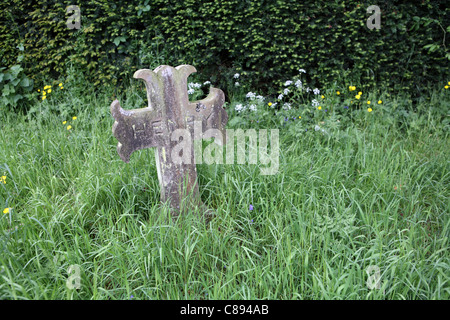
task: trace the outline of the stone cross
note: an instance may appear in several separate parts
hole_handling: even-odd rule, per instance
[[[135,72],[134,78],[145,80],[148,102],[148,107],[140,109],[127,110],[121,109],[118,99],[112,103],[110,109],[115,122],[111,130],[118,141],[117,151],[121,159],[128,163],[133,152],[140,149],[156,147],[155,154],[157,171],[161,192],[161,202],[168,202],[172,212],[172,216],[176,217],[183,212],[199,207],[202,213],[206,215],[211,214],[201,201],[197,181],[197,172],[194,157],[194,148],[193,141],[182,141],[189,144],[188,156],[191,160],[178,163],[172,159],[172,154],[180,138],[173,138],[176,129],[187,129],[192,134],[195,125],[201,125],[201,132],[210,129],[218,129],[211,131],[221,133],[221,137],[225,137],[225,126],[228,120],[228,115],[223,107],[224,101],[224,93],[219,89],[211,87],[208,95],[205,99],[193,102],[189,101],[187,89],[187,79],[190,74],[197,71],[192,65],[181,65],[175,68],[163,64],[153,71],[146,69],[141,69]],[[194,139],[203,139],[203,134],[195,134]],[[224,143],[223,139],[218,141],[216,136],[216,143]]]

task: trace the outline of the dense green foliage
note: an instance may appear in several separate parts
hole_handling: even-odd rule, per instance
[[[33,101],[33,94],[31,93],[33,86],[33,80],[32,80],[24,74],[24,70],[20,64],[16,64],[7,69],[4,67],[0,67],[0,88],[1,96],[0,101],[2,105],[7,106],[11,105],[13,107],[17,106],[19,102],[20,103],[27,103]],[[20,63],[24,58],[23,54],[18,56],[17,62]],[[23,45],[19,45],[19,50],[23,52]]]
[[[371,14],[366,12],[372,1],[298,1],[294,0],[260,1],[227,0],[221,1],[202,1],[134,0],[117,4],[107,0],[87,0],[80,5],[82,20],[80,30],[66,28],[66,22],[69,16],[64,10],[72,1],[46,1],[15,0],[0,3],[0,51],[3,66],[11,67],[17,61],[17,45],[23,44],[25,49],[25,69],[28,75],[39,82],[61,76],[69,63],[76,65],[88,76],[92,84],[119,84],[129,81],[134,71],[140,68],[153,68],[161,64],[177,65],[186,63],[194,65],[207,78],[224,87],[226,78],[235,72],[246,74],[255,88],[270,89],[273,80],[294,76],[299,68],[305,68],[310,81],[318,86],[333,82],[340,76],[360,81],[364,88],[377,85],[390,90],[403,90],[417,95],[429,84],[441,80],[448,81],[448,39],[450,12],[445,0],[401,1],[377,1],[381,11],[381,29],[367,29],[366,22]]]

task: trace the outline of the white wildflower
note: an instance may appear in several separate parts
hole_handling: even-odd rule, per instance
[[[235,110],[238,112],[240,112],[244,110],[245,108],[242,104],[238,104],[235,106]]]
[[[289,103],[284,103],[283,105],[283,109],[286,110],[290,110],[291,108],[291,104]]]
[[[320,90],[316,88],[313,90],[314,95],[315,94],[316,95],[320,94]]]
[[[237,79],[241,76],[239,75],[241,74],[237,73],[235,75],[234,73],[234,78]]]
[[[276,103],[272,103],[270,107],[271,108],[276,108],[274,107],[278,104]]]
[[[248,92],[246,96],[246,97],[252,99],[250,100],[254,100],[256,95],[256,94],[252,92]]]
[[[194,88],[200,88],[201,86],[201,84],[199,83],[194,83],[190,82],[188,85],[189,89]]]
[[[310,92],[311,90],[308,86],[306,89],[306,92]]]
[[[188,90],[188,94],[192,94],[196,91],[192,88],[191,88]]]
[[[283,99],[284,95],[283,97],[283,94],[280,94],[277,99],[279,100]]]
[[[240,83],[239,82],[235,82],[235,86],[238,87],[240,86]]]
[[[325,134],[329,135],[329,133],[324,129],[317,125],[315,125],[315,131],[319,131],[323,134]]]
[[[313,99],[312,102],[312,106],[315,107],[319,106],[319,102],[315,99]]]
[[[294,82],[290,80],[287,81],[286,82],[285,81],[284,86],[288,86],[292,84]]]
[[[256,100],[257,99],[261,101],[264,101],[264,97],[260,95],[256,96]]]
[[[256,105],[253,104],[249,106],[249,109],[252,111],[256,111],[257,109],[256,110]]]
[[[302,88],[302,81],[300,80],[298,80],[295,82],[295,86],[298,88]]]
[[[210,81],[206,81],[206,83],[205,81],[203,85],[209,85],[212,83]]]
[[[301,73],[305,73],[307,72],[303,69],[299,69],[299,72]]]
[[[286,95],[291,91],[287,88],[285,88],[283,92],[284,94],[285,95]]]

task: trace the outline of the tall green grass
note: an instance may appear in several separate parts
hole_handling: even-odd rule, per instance
[[[242,128],[278,128],[280,132],[280,167],[277,175],[260,176],[259,165],[198,165],[200,188],[203,201],[217,213],[209,225],[188,216],[176,223],[167,219],[167,209],[159,203],[159,189],[153,149],[142,150],[134,153],[129,164],[123,163],[116,153],[117,142],[111,131],[113,120],[109,113],[112,93],[97,94],[67,89],[36,105],[31,117],[0,111],[0,176],[6,176],[6,183],[0,183],[0,209],[11,208],[10,213],[0,215],[0,299],[448,299],[450,295],[449,210],[449,131],[432,113],[422,112],[414,119],[415,125],[406,119],[401,127],[380,113],[351,110],[357,116],[345,126],[339,126],[333,117],[322,119],[328,135],[314,130],[314,126],[301,124],[300,119],[283,122],[282,116],[264,116]],[[68,267],[77,264],[81,272],[80,289],[68,289]],[[120,98],[124,107],[143,107],[140,92],[131,91]],[[380,271],[381,288],[369,289],[368,266],[377,266]],[[440,105],[442,96],[432,96],[432,101],[424,102],[419,107],[426,111],[431,104]],[[393,97],[384,102],[388,109],[401,101]],[[65,113],[52,112],[52,108],[71,110]],[[294,126],[301,128],[296,136],[292,134]]]

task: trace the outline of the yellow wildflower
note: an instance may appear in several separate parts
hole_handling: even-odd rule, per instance
[[[70,125],[68,127],[67,125],[67,130],[69,130],[73,127]]]
[[[62,83],[59,83],[59,86],[62,87]]]
[[[362,92],[358,92],[358,95],[361,96],[362,94]]]
[[[42,100],[45,100],[46,98],[45,94],[43,97],[42,95]]]
[[[0,178],[0,182],[4,182],[2,183],[6,184],[6,176],[1,176]]]
[[[67,122],[68,121],[63,121],[62,125],[63,124],[64,126]]]
[[[367,105],[368,103],[370,106],[371,101],[367,101]]]
[[[323,94],[321,97],[323,100],[325,98]]]
[[[382,104],[382,100],[380,100],[379,99],[378,104]]]
[[[76,120],[78,118],[75,116],[71,119]]]
[[[320,106],[318,106],[318,110],[321,110],[323,108]]]
[[[443,88],[448,89],[450,87],[447,85]]]
[[[36,90],[39,92],[40,92],[40,89]]]
[[[301,119],[301,116],[299,116],[299,119]]]
[[[61,85],[60,89],[64,89],[63,85],[62,87]]]
[[[47,91],[48,93],[52,93],[50,92],[53,90],[49,89]]]
[[[360,95],[356,95],[355,98],[359,100],[360,99]]]
[[[337,91],[337,95],[340,95],[340,93],[341,92]]]
[[[272,106],[272,103],[270,102],[269,101],[268,106]]]
[[[372,108],[368,108],[367,110],[369,113],[372,112]]]
[[[5,208],[3,211],[4,214],[8,214],[9,213],[11,208]]]

